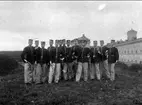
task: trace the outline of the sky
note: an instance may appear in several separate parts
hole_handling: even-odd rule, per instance
[[[28,40],[30,38],[34,39],[38,39],[41,41],[46,41],[46,48],[49,44],[49,38],[54,40],[59,39],[73,39],[79,37],[83,34],[91,40],[91,45],[93,40],[98,40],[96,41],[104,40],[107,44],[111,39],[120,40],[120,39],[125,40],[127,39],[127,32],[132,28],[138,32],[138,38],[142,37],[142,1],[9,1],[3,2],[5,1],[0,1],[0,51],[4,50],[23,50],[24,47],[27,46]]]

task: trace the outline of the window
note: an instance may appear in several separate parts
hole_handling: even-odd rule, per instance
[[[137,49],[136,51],[136,55],[138,53]]]
[[[126,49],[124,53],[126,54]]]

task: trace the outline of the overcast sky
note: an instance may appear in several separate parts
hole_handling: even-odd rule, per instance
[[[142,2],[139,1],[135,2],[126,1],[128,2],[112,1],[114,2],[108,1],[100,1],[102,2],[94,1],[66,1],[68,2],[62,1],[46,1],[48,2],[42,1],[32,1],[26,2],[22,1],[4,2],[0,1],[0,50],[22,50],[27,44],[27,39],[32,38],[42,40],[47,42],[48,45],[50,39],[73,39],[82,36],[83,32],[89,39],[90,37],[91,41],[95,40],[104,40],[106,44],[112,39],[118,40],[123,39],[124,41],[127,37],[126,32],[132,28],[138,31],[138,37],[142,37]],[[132,23],[133,20],[133,25]]]

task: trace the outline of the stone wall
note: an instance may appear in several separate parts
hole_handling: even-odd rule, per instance
[[[120,61],[130,63],[140,63],[142,60],[142,42],[137,42],[139,43],[135,42],[137,43],[132,43],[126,44],[119,46],[117,46],[119,53],[120,57],[119,58]]]

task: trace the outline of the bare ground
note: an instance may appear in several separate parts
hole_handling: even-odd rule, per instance
[[[33,85],[26,88],[23,82],[23,69],[21,66],[20,68],[16,70],[13,74],[8,75],[2,78],[0,84],[0,105],[142,105],[142,74],[139,74],[135,72],[131,72],[127,70],[123,70],[119,69],[122,67],[117,67],[116,70],[117,75],[116,76],[116,80],[113,84],[109,81],[102,80],[102,82],[96,81],[97,80],[86,82],[82,81],[78,83],[71,81],[67,81],[69,82],[62,81],[58,84],[54,84],[48,85],[50,84],[37,85]]]

